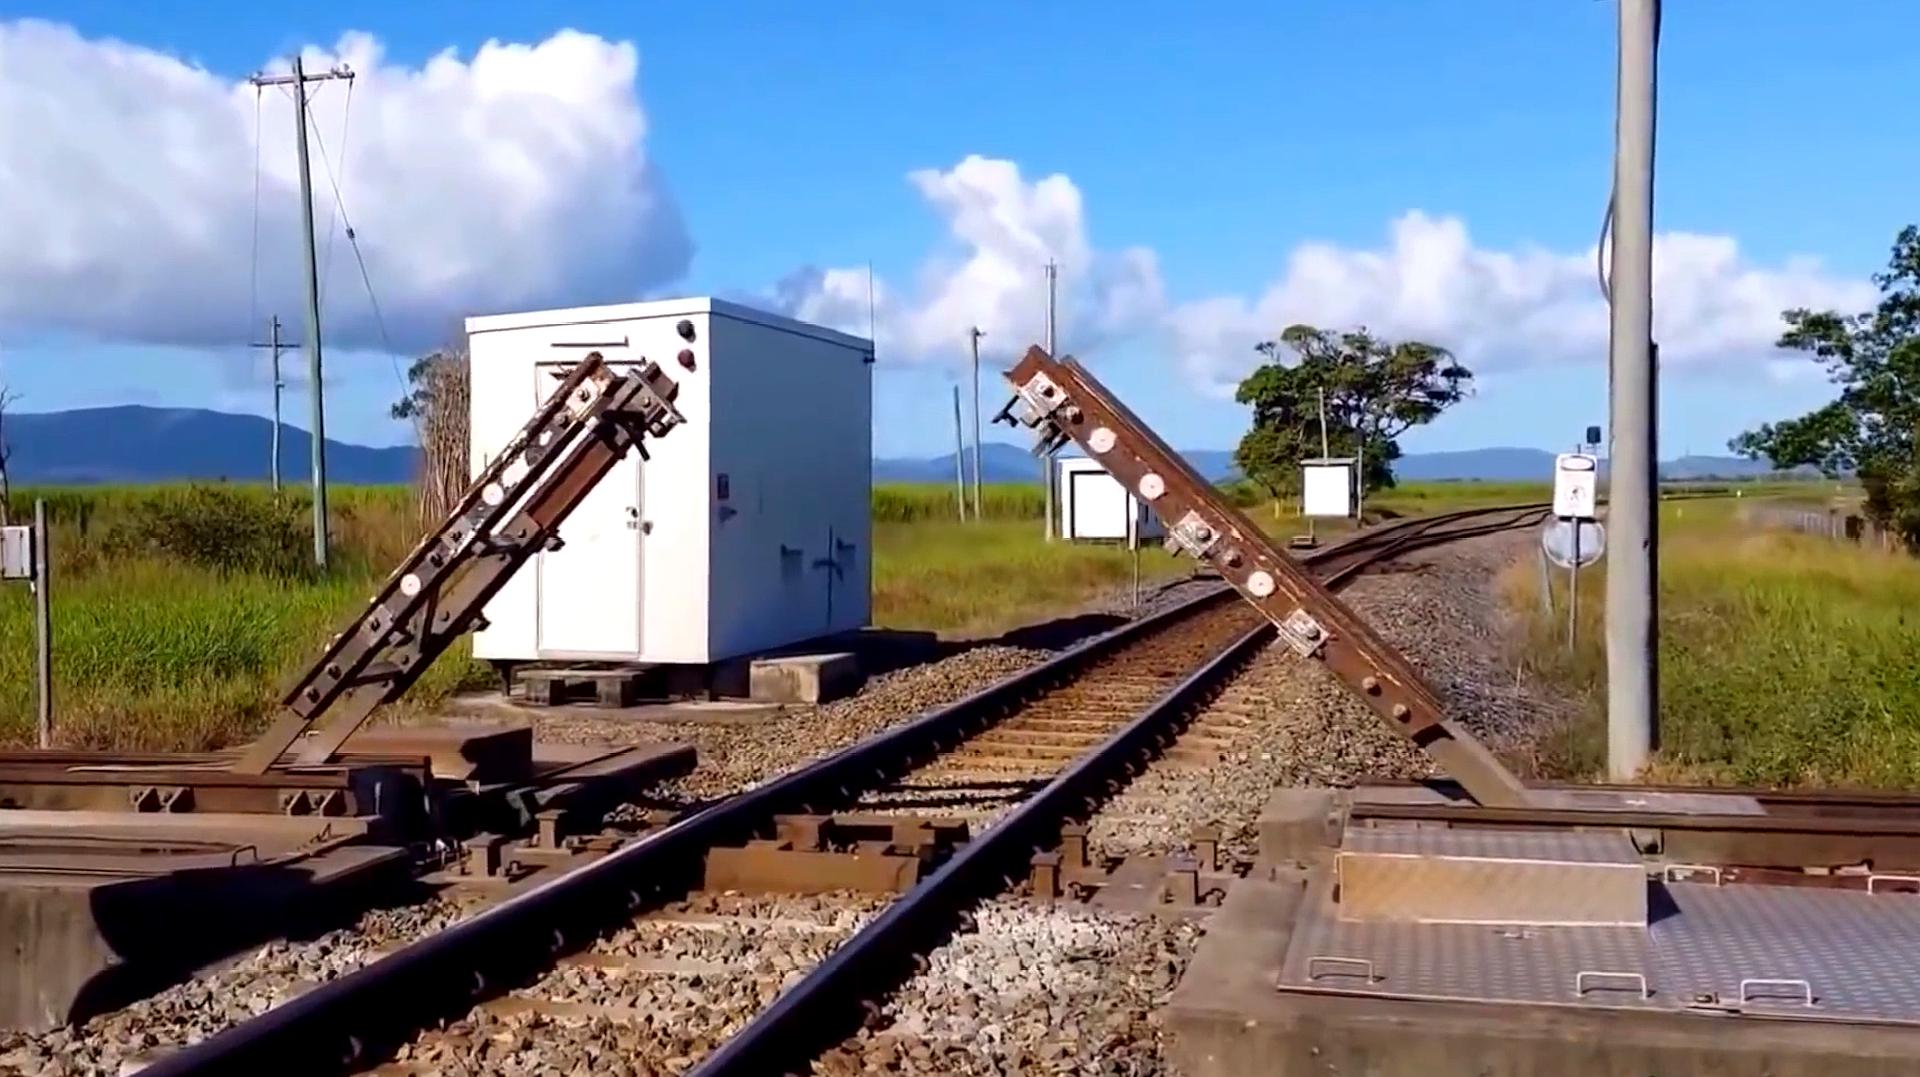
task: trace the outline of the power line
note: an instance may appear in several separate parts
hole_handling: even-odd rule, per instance
[[[336,208],[329,211],[329,223],[321,260],[321,298],[323,309],[327,299],[327,285],[331,277],[331,258],[336,232],[336,225],[344,215],[337,210],[338,200],[336,192]],[[343,111],[342,137],[339,143],[342,163],[339,173],[339,183],[344,184],[346,176],[346,166],[354,83],[350,80],[347,84],[346,98]],[[317,119],[313,118],[310,110],[309,115],[313,136],[320,147],[323,164],[327,169],[330,183],[334,182]]]
[[[257,315],[257,300],[259,257],[259,231],[261,180],[262,93],[260,86],[256,85],[256,123],[254,139],[253,201],[250,246],[249,299],[245,339],[250,340],[254,329],[254,320]]]
[[[398,353],[391,338],[357,238],[357,233],[352,225],[322,137],[316,123],[313,127],[313,133],[333,197],[335,210],[355,259],[383,347],[387,354],[400,393],[404,399],[409,391],[408,383],[399,368],[397,358]],[[416,436],[424,444],[425,434],[418,415],[409,413]],[[347,148],[342,144],[341,151],[344,171]],[[349,103],[351,94],[351,83],[349,89]]]

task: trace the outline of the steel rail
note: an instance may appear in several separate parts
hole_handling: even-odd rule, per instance
[[[923,961],[922,955],[947,938],[973,904],[1008,888],[1027,868],[1030,856],[1055,844],[1061,824],[1074,817],[1085,818],[1172,741],[1195,709],[1277,634],[1273,623],[1263,619],[988,830],[972,838],[958,854],[845,942],[801,980],[689,1072],[691,1077],[759,1077],[806,1072],[817,1054],[855,1028],[870,1009],[870,1000],[902,983]],[[1301,560],[1338,564],[1323,580],[1335,590],[1352,580],[1360,569],[1427,546],[1532,525],[1547,508],[1540,504],[1468,510],[1410,520],[1349,539],[1365,553],[1360,560],[1340,561],[1347,544],[1327,548]],[[1508,518],[1468,528],[1446,529],[1441,525],[1505,513]]]
[[[1334,568],[1316,573],[1325,584],[1331,586],[1342,582],[1355,573],[1404,553],[1430,545],[1497,533],[1543,522],[1550,512],[1548,503],[1525,503],[1483,507],[1402,519],[1358,533],[1351,539],[1324,551],[1325,556],[1312,560],[1315,569],[1331,562]],[[1473,526],[1458,528],[1445,526],[1471,520]],[[1483,517],[1502,515],[1509,517],[1489,522]]]
[[[834,950],[821,964],[691,1071],[692,1077],[761,1077],[804,1070],[816,1053],[856,1026],[874,992],[901,982],[926,952],[948,936],[965,908],[1004,889],[1025,871],[1030,855],[1052,844],[1064,820],[1090,811],[1103,801],[1117,776],[1154,754],[1173,739],[1172,732],[1190,711],[1275,636],[1275,627],[1265,619],[1234,641],[989,829],[971,840],[943,866]]]
[[[379,1052],[443,1019],[463,1016],[477,1000],[540,973],[559,955],[582,947],[667,894],[695,886],[706,849],[749,837],[772,816],[846,802],[854,792],[901,774],[994,721],[1036,693],[1055,687],[1121,647],[1227,599],[1233,593],[1225,583],[1175,606],[1098,635],[1037,666],[740,794],[725,798],[615,851],[201,1041],[156,1059],[141,1071],[144,1077],[177,1077],[190,1074],[336,1073],[369,1063]],[[1269,623],[1242,637],[1040,792],[1042,809],[1031,800],[986,833],[997,840],[976,839],[881,919],[920,931],[937,919],[912,911],[912,903],[958,879],[975,888],[1010,836],[1035,833],[1044,812],[1079,806],[1092,773],[1111,766],[1113,753],[1132,751],[1227,668],[1229,656],[1251,654]],[[851,956],[820,968],[860,968],[869,942]],[[1310,565],[1329,559],[1345,546],[1333,545],[1300,558]],[[746,1029],[760,1028],[771,1013],[793,1013],[778,1002]],[[1373,558],[1374,562],[1407,550],[1396,544]],[[1465,510],[1449,520],[1498,510]],[[1377,529],[1346,541],[1376,540]],[[708,1062],[725,1062],[725,1048]],[[761,1051],[748,1042],[739,1052]]]
[[[769,817],[845,802],[851,794],[911,768],[1124,645],[1227,600],[1230,592],[1223,586],[1083,642],[1051,660],[743,793],[721,800],[601,858],[514,897],[192,1046],[159,1058],[141,1072],[147,1077],[199,1074],[255,1074],[268,1071],[336,1072],[354,1067],[379,1047],[424,1028],[431,1020],[463,1014],[477,998],[545,968],[556,955],[586,944],[599,932],[625,923],[654,897],[697,881],[702,855],[712,846],[747,838]]]

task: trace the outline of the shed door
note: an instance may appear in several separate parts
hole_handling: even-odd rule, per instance
[[[538,650],[542,657],[632,657],[641,652],[643,460],[631,450],[586,496],[559,529],[564,548],[537,554]],[[567,362],[538,363],[533,395],[536,406],[550,394]],[[625,374],[637,365],[632,363],[614,362],[609,365]]]

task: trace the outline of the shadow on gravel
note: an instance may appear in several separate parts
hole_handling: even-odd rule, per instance
[[[1129,618],[1111,613],[1089,613],[1056,619],[1014,629],[995,639],[980,642],[1030,649],[1061,650],[1126,623]]]
[[[998,636],[968,640],[943,639],[928,630],[868,629],[835,639],[834,644],[856,654],[865,673],[871,677],[948,658],[985,645],[1058,651],[1125,624],[1128,618],[1114,613],[1084,613],[1022,626]]]

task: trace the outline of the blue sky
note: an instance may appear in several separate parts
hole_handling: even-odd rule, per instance
[[[1594,312],[1574,270],[1593,245],[1610,173],[1614,6],[1601,0],[1218,4],[1176,17],[1163,5],[570,4],[560,16],[523,3],[197,4],[189,17],[154,5],[15,2],[12,13],[72,27],[83,51],[111,39],[185,61],[230,84],[302,45],[331,51],[349,30],[378,39],[380,65],[413,70],[448,48],[464,63],[488,40],[535,44],[566,28],[636,47],[647,181],[667,193],[693,253],[680,259],[643,234],[584,270],[503,292],[485,284],[420,290],[393,303],[422,322],[499,308],[487,302],[766,290],[801,269],[873,266],[907,330],[876,376],[876,448],[889,456],[944,450],[958,345],[928,295],[979,296],[991,359],[1039,335],[1040,267],[1031,266],[1031,298],[1000,285],[927,283],[970,257],[968,241],[909,174],[928,169],[973,192],[968,155],[1011,163],[1023,186],[1064,175],[1078,201],[1071,225],[1034,225],[1050,241],[1083,245],[1086,280],[1121,272],[1121,252],[1147,252],[1152,273],[1126,261],[1129,283],[1150,280],[1160,299],[1102,305],[1091,284],[1062,344],[1095,358],[1120,393],[1183,447],[1231,447],[1245,416],[1221,393],[1270,319],[1363,320],[1460,349],[1484,375],[1476,399],[1405,441],[1411,451],[1506,445],[1559,446],[1605,415],[1604,345],[1589,332]],[[1919,84],[1910,69],[1920,5],[1712,0],[1671,5],[1663,43],[1657,229],[1699,239],[1673,247],[1673,360],[1663,380],[1663,452],[1716,451],[1741,427],[1818,403],[1826,385],[1769,361],[1770,306],[1858,299],[1899,226],[1917,218]],[[214,333],[73,312],[55,321],[0,304],[0,372],[30,410],[132,400],[258,411],[267,405],[265,377]],[[155,169],[145,212],[167,214],[167,178],[195,161],[193,135],[132,125],[111,110],[141,108],[139,91],[61,123],[58,72],[13,93],[56,132],[126,134],[97,168]],[[408,432],[383,418],[397,364],[370,334],[346,332],[328,397],[333,432],[360,441],[396,441]],[[404,216],[381,220],[379,183],[356,187],[351,156],[343,195],[366,244],[406,230]],[[597,259],[591,215],[548,200],[533,203],[570,228],[561,249]],[[345,255],[336,251],[328,317],[356,318],[365,297]],[[154,305],[206,302],[242,336],[246,293],[225,287]],[[348,155],[373,138],[369,170],[405,173],[405,144],[348,132]],[[1459,227],[1396,245],[1394,227],[1413,211]],[[374,256],[375,293],[404,289],[402,264]],[[973,254],[989,277],[1029,247]],[[0,132],[0,161],[37,150]],[[543,192],[579,181],[565,175],[527,178]],[[381,86],[363,79],[357,124]],[[283,103],[269,101],[264,123],[286,127]],[[269,246],[262,257],[291,266],[295,250]],[[247,215],[244,199],[201,208]],[[1310,265],[1297,260],[1304,244],[1328,254]],[[802,312],[838,309],[824,293]],[[1444,312],[1423,296],[1444,285]]]

